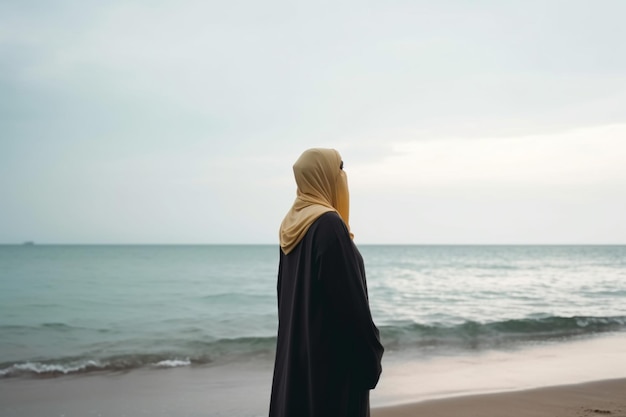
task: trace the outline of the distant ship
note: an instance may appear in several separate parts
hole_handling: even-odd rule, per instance
[[[24,246],[34,246],[35,243],[32,241],[26,241],[21,244]]]

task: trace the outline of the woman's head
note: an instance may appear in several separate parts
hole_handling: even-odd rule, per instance
[[[318,204],[323,202],[332,207],[338,212],[346,224],[349,224],[349,194],[346,175],[343,169],[343,162],[339,153],[335,149],[314,148],[305,150],[293,166],[293,170],[298,189],[297,193],[299,198],[305,201]]]
[[[305,151],[299,158],[293,166],[294,174],[297,186],[297,196],[291,208],[281,223],[279,234],[281,248],[285,254],[290,253],[302,239],[313,222],[326,212],[335,211],[340,215],[349,231],[349,195],[346,175],[343,169],[343,163],[337,150],[316,148]]]

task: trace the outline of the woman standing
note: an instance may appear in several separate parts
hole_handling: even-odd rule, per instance
[[[280,226],[280,256],[277,287],[279,322],[276,354],[269,417],[357,417],[369,416],[369,391],[376,386],[381,372],[382,346],[370,313],[363,260],[352,240],[349,228],[349,195],[346,176],[340,154],[334,149],[311,149],[304,152],[293,166],[297,189],[296,200]]]

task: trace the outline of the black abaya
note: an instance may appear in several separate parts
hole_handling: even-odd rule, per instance
[[[352,240],[342,218],[335,212],[328,212],[319,217],[311,226],[302,241],[288,254],[280,253],[277,291],[278,296],[279,327],[269,417],[369,417],[369,390],[375,387],[380,377],[383,348],[380,342],[378,330],[373,323],[369,307],[363,260]]]

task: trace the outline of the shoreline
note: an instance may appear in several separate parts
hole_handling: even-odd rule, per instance
[[[414,353],[389,351],[383,363],[383,374],[378,386],[371,393],[372,417],[442,416],[511,417],[581,417],[607,415],[614,417],[626,417],[626,333],[618,333],[568,342],[533,345],[518,349],[470,352],[460,355],[418,356]],[[37,378],[25,377],[0,378],[0,417],[86,416],[115,417],[127,416],[192,417],[266,417],[269,404],[273,363],[268,360],[251,360],[208,366],[186,366],[167,369],[144,368],[129,371],[103,372]],[[597,413],[592,410],[608,411]]]
[[[445,355],[417,360],[402,355],[390,356],[383,363],[383,376],[371,396],[372,404],[377,407],[393,406],[430,400],[455,398],[460,396],[477,395],[527,390],[546,387],[585,383],[595,381],[626,378],[626,333],[617,333],[597,337],[583,338],[562,343],[558,342],[528,345],[518,349],[469,352],[464,355]]]

